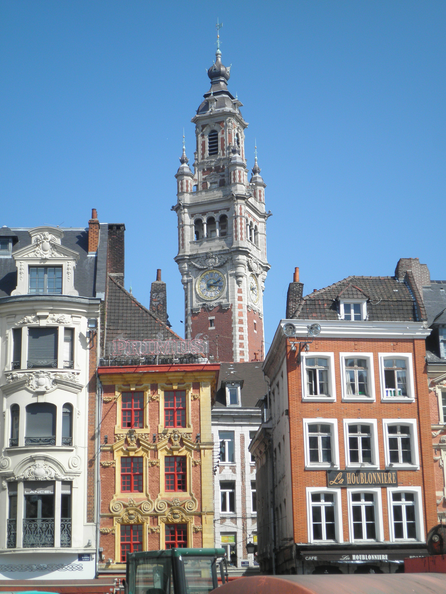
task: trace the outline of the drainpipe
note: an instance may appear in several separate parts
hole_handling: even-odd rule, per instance
[[[97,419],[96,440],[96,466],[95,464],[96,482],[95,513],[96,517],[96,550],[95,573],[95,577],[98,578],[98,572],[100,540],[100,504],[101,500],[100,481],[100,459],[101,437],[102,404],[102,386],[96,370],[96,393],[97,397],[96,408]]]
[[[274,478],[275,480],[273,453],[273,449],[272,434],[269,439],[269,453],[271,473],[272,489],[272,538],[273,546],[272,565],[273,575],[276,575],[275,559],[276,545],[276,528],[275,524],[276,520],[275,513],[275,485]]]

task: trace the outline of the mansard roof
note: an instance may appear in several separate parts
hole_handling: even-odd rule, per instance
[[[252,362],[240,363],[221,363],[220,368],[219,381],[216,399],[214,406],[216,408],[226,408],[226,396],[225,389],[227,384],[234,382],[241,384],[241,408],[255,408],[257,401],[267,393],[268,387],[264,377],[261,360]]]
[[[428,325],[446,325],[446,280],[444,281],[431,281],[429,285],[423,287],[423,297],[427,313]]]
[[[302,319],[337,320],[339,311],[339,302],[349,300],[363,300],[367,302],[367,316],[369,321],[418,321],[426,318],[422,300],[416,296],[417,290],[409,281],[402,282],[393,277],[380,277],[350,276],[340,281],[308,295],[301,300],[291,318]]]

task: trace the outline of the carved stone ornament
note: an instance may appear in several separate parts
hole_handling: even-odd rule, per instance
[[[61,315],[51,314],[47,317],[46,323],[49,324],[58,324],[63,325],[72,324],[72,319],[71,315],[59,314]]]
[[[257,261],[252,258],[248,258],[247,263],[248,264],[248,268],[251,272],[258,273],[262,270],[260,265]]]
[[[0,470],[6,470],[10,467],[11,463],[11,459],[7,457],[1,457],[0,460]]]
[[[155,402],[160,400],[160,395],[158,394],[150,394],[148,398],[150,402]]]
[[[203,529],[202,526],[198,525],[194,525],[193,528],[194,533],[202,532]]]
[[[148,462],[149,466],[154,467],[159,467],[160,465],[160,460],[158,459],[149,459]]]
[[[175,509],[184,512],[190,513],[194,511],[198,508],[198,502],[193,495],[190,499],[182,500],[175,498],[171,500],[167,499],[156,499],[154,507],[155,511],[159,513],[165,513],[170,508],[171,510]]]
[[[228,255],[218,255],[210,252],[202,256],[189,261],[194,266],[199,269],[208,269],[217,268],[222,266],[228,261],[229,257]]]
[[[115,533],[115,528],[100,528],[100,532],[105,535],[110,534],[114,535]]]
[[[35,235],[32,239],[34,248],[34,250],[28,252],[24,257],[29,258],[33,258],[37,257],[41,259],[54,258],[58,258],[66,256],[57,248],[60,244],[60,239],[48,232],[44,232]]]
[[[31,315],[29,316],[24,316],[18,323],[18,325],[23,325],[38,324],[39,322],[39,318],[35,315]]]
[[[194,401],[198,399],[200,399],[200,392],[192,392],[191,395],[191,400]]]
[[[119,523],[141,523],[148,521],[147,515],[151,513],[154,507],[153,502],[149,499],[147,499],[138,504],[131,497],[127,502],[119,501],[112,501],[110,505],[110,510],[114,516],[117,516],[116,521]]]
[[[116,397],[114,396],[103,396],[102,400],[104,401],[102,402],[108,403],[116,400]]]
[[[184,523],[193,521],[193,517],[188,517],[183,511],[177,508],[173,509],[172,509],[167,513],[166,520],[169,523]]]
[[[23,473],[7,479],[9,481],[43,481],[54,480],[65,481],[72,480],[72,477],[67,477],[60,474],[55,468],[44,462],[37,462],[27,467]]]
[[[148,529],[148,533],[160,533],[160,527],[158,526],[149,526]]]
[[[80,468],[81,464],[81,460],[79,456],[74,455],[69,458],[68,463],[70,469],[76,470]]]
[[[434,438],[441,434],[443,431],[443,429],[439,429],[438,431],[432,431],[432,437]]]
[[[200,466],[201,464],[201,460],[197,459],[193,459],[192,461],[192,465],[195,466]]]
[[[114,467],[116,466],[116,461],[114,460],[110,460],[112,461],[101,461],[101,466],[105,468]]]

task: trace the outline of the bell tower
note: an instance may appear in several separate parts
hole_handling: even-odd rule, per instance
[[[195,123],[196,145],[194,154],[193,173],[189,165],[184,140],[180,166],[176,174],[177,184],[177,202],[173,209],[178,215],[178,253],[175,258],[181,274],[185,295],[185,310],[186,338],[193,338],[198,334],[205,335],[209,342],[209,355],[214,361],[231,362],[245,362],[264,359],[263,295],[265,280],[269,267],[266,254],[266,222],[271,213],[265,211],[265,186],[257,161],[257,152],[250,179],[245,157],[245,131],[247,125],[240,111],[242,103],[229,92],[227,84],[230,76],[230,68],[222,65],[219,36],[217,34],[217,49],[215,63],[207,70],[211,85],[191,122]]]

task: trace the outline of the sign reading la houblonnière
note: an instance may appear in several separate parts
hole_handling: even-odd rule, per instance
[[[327,487],[344,487],[369,486],[378,486],[382,487],[398,485],[397,471],[391,470],[380,471],[348,470],[336,471],[338,470],[327,471]]]

